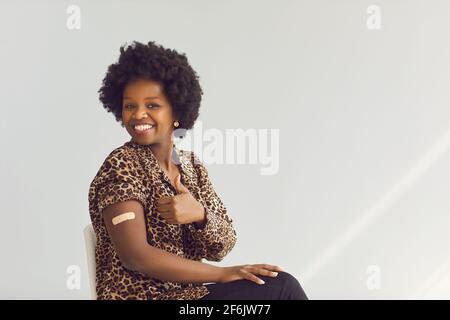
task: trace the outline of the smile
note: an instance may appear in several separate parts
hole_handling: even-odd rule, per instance
[[[137,125],[133,127],[134,131],[139,134],[143,134],[147,133],[153,129],[155,127],[152,125]]]

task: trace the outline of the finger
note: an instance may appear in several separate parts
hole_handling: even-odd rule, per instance
[[[170,204],[166,204],[162,205],[158,205],[157,210],[160,211],[170,211],[172,209],[172,205]]]
[[[165,205],[170,204],[174,201],[171,199],[167,200],[165,200],[159,201],[157,203],[157,205]]]
[[[276,277],[278,274],[278,272],[262,268],[259,268],[258,270],[258,274],[266,276]]]
[[[167,219],[168,215],[169,217],[169,212],[165,212],[157,211],[159,215],[163,217],[165,219]]]
[[[276,277],[278,274],[278,272],[275,272],[264,268],[252,266],[252,267],[249,268],[250,271],[248,272],[253,272],[251,273],[267,276]]]
[[[182,175],[178,174],[175,180],[175,186],[178,193],[185,193],[190,191],[181,183],[181,176]]]
[[[247,270],[242,270],[243,275],[245,279],[249,280],[261,285],[265,283],[264,281],[253,274],[249,272],[245,271]]]
[[[171,211],[167,210],[169,211],[158,211],[159,214],[165,218],[167,218],[171,216],[172,216]]]
[[[172,200],[172,196],[168,197],[165,197],[161,198],[156,202],[159,204],[166,204],[171,202]]]
[[[174,215],[170,214],[170,212],[159,212],[159,215],[167,222],[171,220],[173,220],[173,216]]]
[[[285,270],[281,267],[275,265],[265,264],[254,264],[256,265],[252,265],[255,266],[261,267],[272,271],[283,271]]]
[[[173,218],[173,216],[172,211],[158,211],[158,212],[164,219],[168,219]]]

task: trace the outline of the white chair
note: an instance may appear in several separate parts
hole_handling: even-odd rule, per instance
[[[88,224],[83,231],[87,258],[88,272],[90,288],[91,296],[91,300],[96,300],[96,263],[95,258],[96,236],[92,224]]]

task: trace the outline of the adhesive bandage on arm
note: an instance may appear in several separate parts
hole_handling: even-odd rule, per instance
[[[135,213],[133,212],[128,212],[120,214],[119,215],[113,218],[112,217],[112,221],[113,225],[116,225],[123,222],[127,220],[130,220],[135,219]]]

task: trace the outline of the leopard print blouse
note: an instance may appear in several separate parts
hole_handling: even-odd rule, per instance
[[[110,239],[101,213],[106,206],[119,202],[134,199],[140,201],[144,208],[148,244],[188,259],[200,261],[204,259],[211,261],[221,261],[232,249],[236,242],[236,232],[233,226],[233,221],[227,213],[227,209],[213,188],[205,166],[193,152],[180,150],[174,146],[173,158],[176,162],[181,174],[181,182],[205,208],[207,222],[205,226],[199,227],[193,223],[185,224],[169,224],[156,212],[157,202],[160,197],[177,195],[176,191],[148,145],[141,145],[131,140],[114,150],[107,156],[89,187],[89,210],[92,223],[97,239],[95,251],[96,265],[96,285],[97,299],[102,300],[125,299],[150,300],[166,300],[170,299],[183,300],[199,299],[210,293],[204,284],[196,283],[185,284],[160,280],[126,268],[121,263]]]

